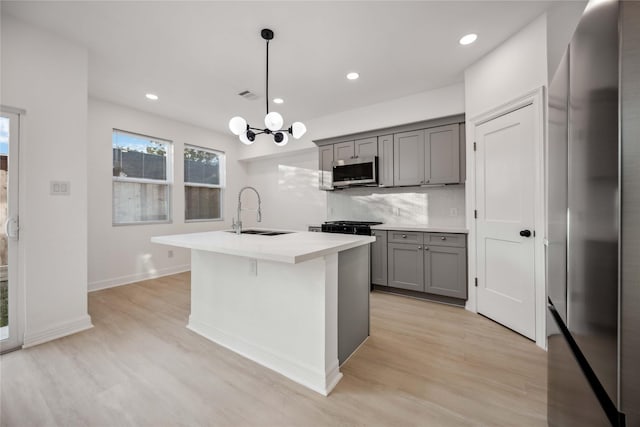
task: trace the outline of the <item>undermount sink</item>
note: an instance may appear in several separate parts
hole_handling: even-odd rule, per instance
[[[267,236],[275,236],[285,234],[290,234],[291,232],[282,231],[262,230],[257,230],[249,229],[247,230],[243,230],[242,229],[241,234],[249,234]],[[227,231],[230,233],[237,233],[234,231]]]

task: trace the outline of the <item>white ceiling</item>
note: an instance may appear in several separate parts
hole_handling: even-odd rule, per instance
[[[295,119],[301,121],[445,86],[463,81],[463,70],[543,12],[554,2],[528,1],[444,1],[380,2],[376,1],[336,2],[319,1],[281,2],[203,2],[153,2],[149,1],[115,2],[1,1],[2,12],[50,30],[87,47],[89,52],[89,91],[92,96],[225,132],[230,116],[241,115],[258,125],[264,115],[265,43],[259,35],[261,28],[272,28],[276,35],[270,46],[270,97],[284,97],[285,104],[271,108],[283,113],[286,125]],[[467,47],[458,45],[458,38],[469,32],[479,33],[479,40]],[[259,100],[249,101],[236,95],[245,88],[259,95]],[[349,82],[344,75],[350,71],[359,71],[361,79]],[[144,98],[146,92],[158,93],[160,100],[152,103]]]

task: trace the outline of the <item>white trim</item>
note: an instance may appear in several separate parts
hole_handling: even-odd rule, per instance
[[[190,264],[176,266],[165,268],[151,272],[138,273],[114,278],[95,281],[88,284],[88,292],[92,292],[101,290],[125,285],[145,280],[162,277],[189,271],[191,268]]]
[[[481,124],[500,116],[529,105],[533,105],[534,116],[535,142],[535,192],[534,196],[535,210],[534,216],[535,226],[534,248],[535,258],[535,330],[536,344],[546,350],[546,294],[545,271],[545,253],[544,244],[546,216],[545,191],[545,168],[544,155],[546,136],[546,123],[545,90],[544,85],[513,100],[467,120],[466,135],[467,145],[466,149],[467,161],[467,175],[465,200],[468,235],[468,297],[465,307],[469,311],[477,313],[477,290],[475,283],[477,269],[476,238],[476,222],[474,216],[474,211],[476,207],[475,153],[473,149],[475,138],[476,127]]]
[[[68,321],[61,322],[54,326],[46,330],[33,333],[25,333],[23,348],[27,348],[47,342],[56,339],[83,331],[92,328],[91,318],[88,314],[75,319]]]
[[[328,368],[325,373],[290,358],[283,354],[278,354],[273,351],[243,340],[239,337],[228,334],[217,328],[200,321],[196,321],[190,316],[187,328],[200,335],[246,358],[283,375],[288,378],[327,397],[343,376],[339,369],[337,359],[334,365]]]
[[[10,113],[22,116],[26,114],[26,110],[9,106],[5,105],[0,105],[0,111],[4,112],[5,113]]]

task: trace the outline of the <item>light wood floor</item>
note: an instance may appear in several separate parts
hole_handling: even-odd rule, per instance
[[[96,328],[36,347],[0,356],[1,424],[9,426],[121,426],[132,425],[155,426],[181,425],[328,426],[372,425],[389,426],[546,426],[546,355],[534,343],[482,317],[458,308],[381,293],[371,295],[371,338],[342,368],[344,377],[329,397],[324,397],[203,338],[185,328],[189,311],[189,275],[185,273],[92,293],[89,297],[89,311]]]

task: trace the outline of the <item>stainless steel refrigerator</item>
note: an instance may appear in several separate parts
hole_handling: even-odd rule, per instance
[[[640,426],[640,2],[592,1],[588,5],[557,72],[549,86],[549,122],[547,151],[547,279],[549,300],[547,325],[548,345],[548,421],[550,426]]]

